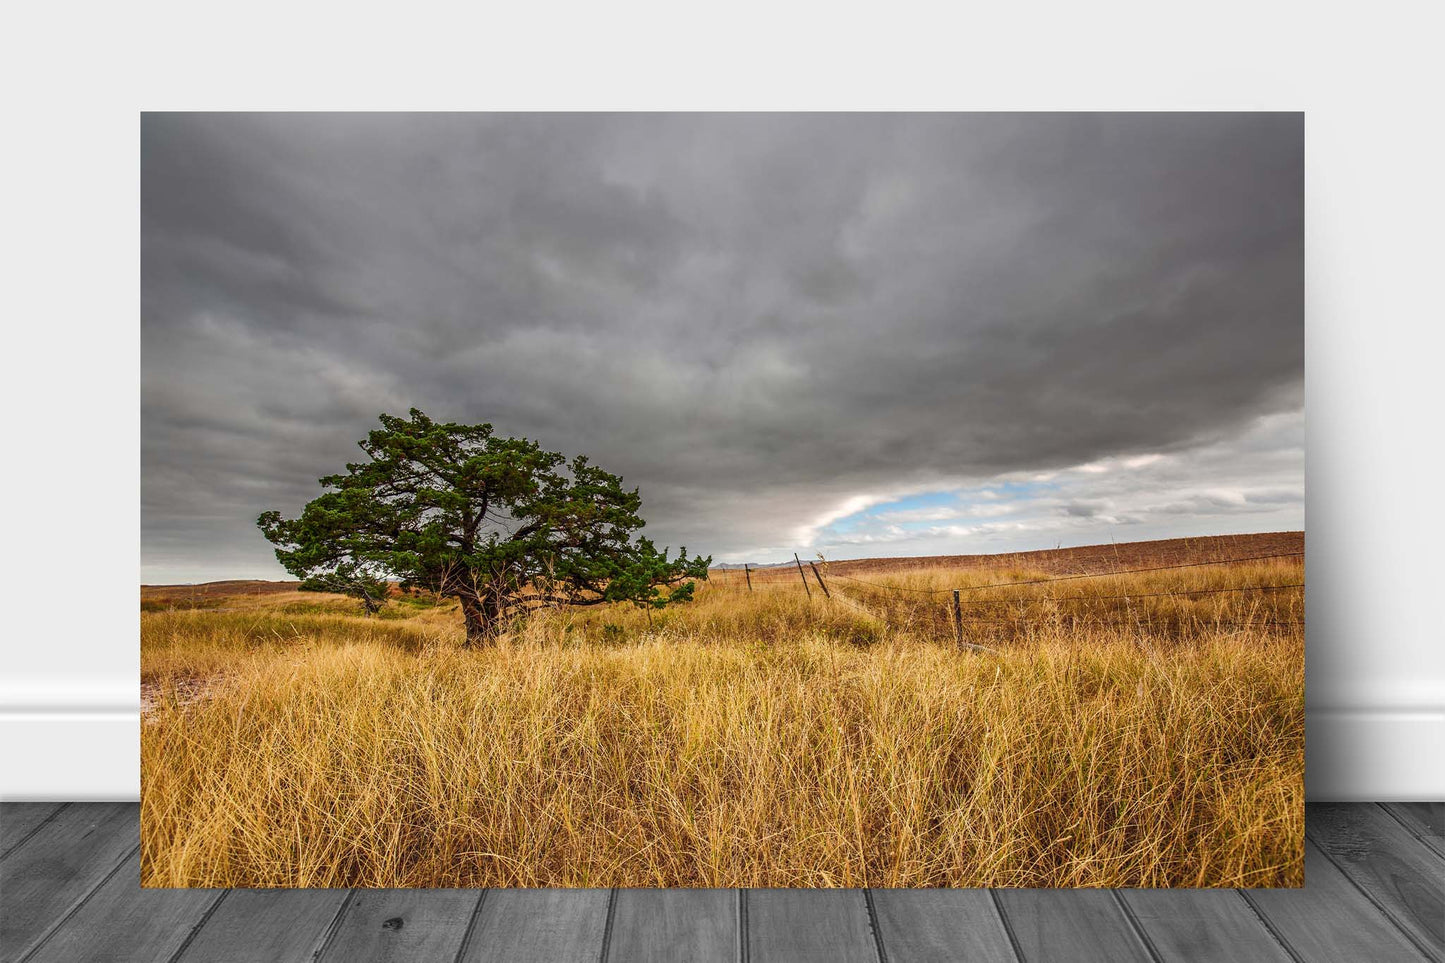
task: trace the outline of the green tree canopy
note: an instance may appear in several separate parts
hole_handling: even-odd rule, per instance
[[[257,521],[284,568],[304,582],[330,579],[399,580],[404,588],[419,587],[461,601],[468,647],[486,641],[512,618],[543,607],[626,602],[655,609],[692,599],[696,579],[705,579],[711,559],[657,551],[650,539],[633,536],[642,526],[639,491],[623,489],[621,478],[592,465],[584,455],[569,461],[529,440],[493,436],[492,426],[436,422],[415,408],[408,419],[385,415],[360,446],[369,458],[319,481],[327,489],[292,520],[268,510]]]

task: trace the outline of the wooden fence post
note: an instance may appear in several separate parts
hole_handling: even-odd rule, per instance
[[[797,553],[795,553],[795,561],[797,564],[798,570],[808,596],[811,597],[811,589],[808,584]]]
[[[745,570],[745,576],[747,580],[747,584],[749,591],[754,590],[751,583],[750,572],[748,564],[746,562],[744,566]]]
[[[957,644],[961,649],[964,645],[962,617],[959,590],[955,589],[952,593],[953,597],[953,617]]]
[[[823,580],[815,563],[810,560],[809,564],[816,578],[826,597],[831,598],[831,594],[827,588]]]

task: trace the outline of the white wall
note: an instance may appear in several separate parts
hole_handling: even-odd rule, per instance
[[[7,107],[7,131],[21,134],[0,157],[7,199],[4,371],[0,504],[9,510],[4,572],[3,658],[0,662],[0,798],[133,798],[137,795],[138,283],[138,108],[299,103],[458,107],[456,91],[496,90],[506,105],[575,104],[581,90],[596,103],[666,107],[758,105],[966,107],[972,105],[1308,110],[1307,403],[1308,441],[1308,789],[1312,799],[1445,798],[1445,653],[1439,619],[1441,343],[1441,143],[1433,83],[1437,26],[1385,3],[1334,22],[1322,10],[1224,6],[1208,10],[1147,8],[1113,19],[1092,6],[1080,17],[1059,8],[1057,31],[974,9],[953,23],[894,15],[884,21],[772,10],[761,34],[746,15],[706,25],[730,52],[710,65],[705,52],[629,23],[616,44],[599,42],[603,24],[555,40],[566,70],[536,71],[524,44],[486,60],[442,54],[447,37],[428,32],[409,45],[354,24],[356,42],[418,51],[414,69],[351,75],[310,47],[257,74],[247,52],[274,44],[265,19],[211,24],[205,45],[167,34],[168,27],[122,14],[68,40],[75,70],[56,72],[44,43],[18,48],[2,67],[18,96]],[[848,60],[807,70],[781,28],[807,29],[809,49]],[[16,36],[58,35],[42,5],[30,5],[14,26]],[[775,48],[786,68],[736,70],[735,50]],[[1009,42],[969,41],[961,58],[958,37],[1007,39],[1027,32],[1030,63]],[[618,54],[635,41],[639,56]]]
[[[1442,481],[1438,451],[1442,439],[1441,298],[1440,125],[1364,91],[1345,109],[1307,114],[1307,263],[1306,403],[1307,513],[1307,785],[1311,799],[1445,799],[1445,634],[1440,629]]]

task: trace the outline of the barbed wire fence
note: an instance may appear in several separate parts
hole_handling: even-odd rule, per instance
[[[994,651],[968,637],[1006,640],[1043,629],[1068,628],[1075,631],[1127,627],[1181,637],[1191,627],[1196,630],[1234,628],[1303,629],[1303,581],[1297,581],[1096,594],[1079,591],[1053,594],[1052,584],[1303,558],[1303,550],[1011,580],[953,587],[930,587],[893,584],[833,570],[828,561],[806,563],[826,602],[842,604],[895,627],[950,635],[960,648]],[[757,569],[743,565],[743,579],[732,579],[739,589],[754,591],[760,586],[801,582],[810,599],[814,594],[802,561],[795,553],[794,564]],[[1244,610],[1200,612],[1197,607],[1158,609],[1159,600],[1176,599],[1192,602],[1229,596],[1254,599]],[[1277,599],[1284,593],[1300,593],[1283,605],[1260,603],[1265,599]],[[1157,611],[1136,611],[1135,604],[1147,600]],[[997,597],[996,593],[1027,589],[1030,594]],[[850,598],[837,584],[842,583],[861,598]],[[1123,603],[1103,606],[1113,611],[1098,613],[1101,603]]]

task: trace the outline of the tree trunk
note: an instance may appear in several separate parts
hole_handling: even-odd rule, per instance
[[[463,595],[460,599],[465,621],[466,634],[465,649],[490,644],[495,626],[495,619],[480,597]]]

